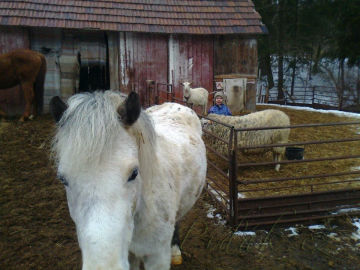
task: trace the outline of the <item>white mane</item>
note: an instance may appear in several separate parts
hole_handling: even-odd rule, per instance
[[[72,96],[68,101],[69,106],[59,123],[58,131],[53,141],[52,148],[52,152],[57,164],[60,157],[68,160],[73,168],[81,168],[81,166],[85,166],[97,164],[98,165],[103,161],[108,159],[108,155],[113,152],[114,147],[120,132],[124,132],[124,127],[119,118],[117,109],[125,100],[126,96],[119,92],[111,91],[106,91],[105,93],[99,92],[81,94]],[[150,120],[144,112],[142,112],[137,122],[129,131],[132,131],[137,138],[138,143],[148,141],[147,146],[153,146],[155,143],[154,129]],[[141,133],[137,131],[141,129]],[[72,157],[76,157],[75,161]]]

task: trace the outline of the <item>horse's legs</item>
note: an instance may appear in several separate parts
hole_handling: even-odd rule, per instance
[[[25,100],[25,109],[23,114],[20,120],[22,122],[29,118],[29,117],[31,113],[32,106],[34,102],[34,94],[33,83],[31,82],[26,82],[20,85],[20,86],[22,89],[24,94]]]
[[[278,152],[273,152],[273,158],[274,162],[281,161],[281,154],[277,153]],[[279,171],[280,167],[280,164],[276,164],[275,166],[275,170],[278,171]]]
[[[176,223],[171,244],[171,264],[174,265],[178,265],[182,264],[182,259],[180,247],[179,228],[179,227],[178,223]]]
[[[134,254],[130,253],[129,256],[130,270],[140,270],[141,259],[135,256]]]
[[[167,244],[169,245],[163,245],[159,248],[157,252],[144,258],[144,266],[145,270],[168,270],[170,269],[171,259],[171,252],[169,247],[170,243]]]

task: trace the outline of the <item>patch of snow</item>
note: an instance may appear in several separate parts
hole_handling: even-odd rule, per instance
[[[317,230],[323,229],[327,228],[323,225],[310,225],[308,228],[311,230]]]
[[[360,208],[343,208],[345,209],[341,209],[335,212],[330,213],[332,214],[339,214],[353,212],[360,212]]]
[[[292,227],[288,227],[290,228],[285,229],[285,231],[290,231],[290,233],[286,236],[290,237],[299,235],[298,234],[296,228]]]
[[[352,219],[352,223],[356,228],[357,226],[357,231],[352,233],[352,237],[351,238],[356,241],[359,241],[360,239],[360,218],[354,218]]]
[[[238,199],[242,198],[246,198],[247,197],[243,194],[239,192],[237,197]],[[360,167],[359,168],[360,170]]]
[[[256,234],[255,232],[249,231],[238,231],[234,233],[234,235],[241,236],[255,236]]]
[[[227,224],[226,223],[226,220],[219,214],[214,215],[214,213],[216,210],[217,209],[212,206],[208,204],[206,204],[207,208],[208,208],[207,215],[208,218],[214,219],[216,218],[218,222],[219,223],[223,225]]]
[[[213,206],[209,205],[208,206],[209,208],[207,213],[207,217],[210,218],[214,218],[215,217],[214,214],[215,209],[216,210]]]
[[[360,120],[360,114],[356,113],[340,111],[336,110],[331,110],[315,109],[310,107],[294,106],[281,105],[277,104],[263,103],[258,103],[259,105],[263,105],[270,106],[286,108],[290,109],[307,111],[323,113],[329,113],[334,114],[338,116],[343,116],[355,118],[359,118]]]

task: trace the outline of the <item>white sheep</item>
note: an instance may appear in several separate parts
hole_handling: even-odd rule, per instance
[[[184,82],[183,84],[182,82],[183,88],[183,98],[187,105],[194,106],[202,106],[203,110],[203,115],[207,114],[208,94],[209,94],[207,90],[203,88],[191,88],[190,86],[191,82]]]
[[[269,109],[242,116],[228,116],[213,114],[209,114],[208,118],[216,120],[220,122],[228,124],[237,128],[275,127],[276,126],[290,126],[290,119],[284,112],[272,109]],[[268,144],[278,144],[287,143],[291,129],[287,128],[285,129],[268,129],[264,130],[242,131],[238,131],[238,147],[257,146]],[[281,161],[281,160],[285,153],[285,146],[280,147],[261,148],[249,149],[240,149],[242,153],[247,154],[272,151],[274,161]],[[229,139],[230,128],[224,126],[213,121],[211,124],[202,121],[204,128],[210,131],[218,136],[227,140]],[[219,140],[215,141],[215,139],[209,139],[212,146],[225,155],[227,152],[227,146],[225,147]],[[275,169],[278,172],[280,168],[280,164],[276,164]]]

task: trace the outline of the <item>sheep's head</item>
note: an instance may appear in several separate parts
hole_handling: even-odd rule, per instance
[[[184,97],[189,97],[190,95],[190,87],[191,83],[189,82],[180,83],[183,85],[183,93]]]

